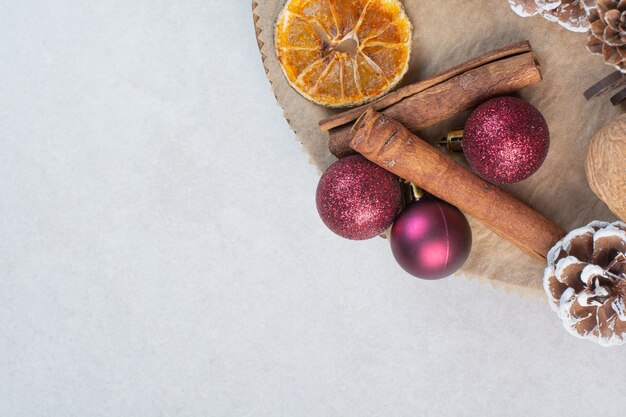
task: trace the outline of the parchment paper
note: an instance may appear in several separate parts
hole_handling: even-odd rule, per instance
[[[544,80],[537,85],[525,89],[518,94],[540,109],[550,128],[551,142],[548,157],[538,172],[525,181],[504,188],[567,230],[581,226],[592,220],[612,221],[616,218],[588,187],[584,171],[584,162],[588,141],[597,129],[624,110],[623,106],[613,107],[605,96],[586,103],[582,94],[584,90],[612,71],[599,56],[590,54],[585,47],[586,35],[569,31],[540,17],[521,18],[511,11],[506,0],[469,1],[465,0],[405,0],[404,5],[414,27],[412,56],[409,70],[401,85],[425,79],[484,52],[526,39],[530,41],[541,67]],[[306,100],[290,87],[278,64],[273,45],[273,25],[284,0],[257,0],[252,6],[259,44],[265,67],[278,102],[310,161],[321,173],[336,160],[327,149],[327,133],[320,132],[317,126],[319,120],[335,112],[318,106]],[[498,237],[473,219],[469,219],[473,233],[473,248],[467,263],[456,275],[481,280],[526,294],[543,297],[542,278],[544,266],[533,260],[516,247]],[[449,128],[462,126],[468,114],[463,114],[433,127],[417,132],[424,139],[433,142],[444,136]]]

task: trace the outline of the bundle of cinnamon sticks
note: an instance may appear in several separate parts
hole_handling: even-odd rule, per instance
[[[319,122],[320,130],[329,132],[329,149],[336,157],[342,157],[355,152],[349,146],[351,124],[369,108],[379,111],[397,120],[412,131],[433,125],[471,108],[491,98],[508,94],[540,82],[542,77],[529,41],[523,41],[489,52],[464,63],[434,77],[401,88],[372,103],[352,109]]]
[[[495,96],[504,95],[537,83],[541,80],[541,73],[529,43],[521,42],[486,54],[430,79],[404,87],[370,104],[353,109],[321,121],[320,128],[329,131],[329,147],[334,155],[340,157],[357,152],[373,162],[422,188],[431,194],[454,205],[483,224],[497,234],[515,244],[536,260],[544,263],[548,252],[565,234],[564,230],[527,205],[475,174],[467,168],[410,132],[439,122]]]

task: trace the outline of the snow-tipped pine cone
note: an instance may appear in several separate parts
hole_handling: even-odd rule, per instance
[[[590,10],[588,17],[590,25],[590,29],[587,44],[589,51],[593,53],[603,55],[604,60],[607,64],[612,65],[623,73],[626,73],[626,0],[598,0],[596,9]]]
[[[589,10],[595,7],[595,0],[508,0],[511,7],[517,14],[523,17],[531,16],[539,14],[548,20],[559,23],[562,26],[571,31],[578,32],[586,32],[589,28],[589,23],[587,17]]]
[[[626,343],[626,224],[619,221],[612,223],[596,221],[584,227],[572,231],[554,246],[548,254],[548,264],[544,274],[544,286],[550,305],[563,322],[565,329],[573,335],[591,340],[604,346],[615,345]]]

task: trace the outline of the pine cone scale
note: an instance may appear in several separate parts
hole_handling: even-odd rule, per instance
[[[574,288],[577,292],[584,290],[584,285],[582,279],[582,272],[588,265],[587,263],[578,261],[577,257],[569,256],[561,260],[557,265],[558,276],[564,278],[560,282],[568,287]]]
[[[615,66],[619,66],[621,61],[621,58],[617,52],[616,49],[605,43],[602,47],[602,53],[604,61],[608,64]]]
[[[604,15],[604,20],[606,21],[607,27],[613,29],[614,31],[619,33],[619,29],[620,19],[622,14],[619,10],[615,9],[614,9],[607,11]]]
[[[601,21],[599,17],[598,16],[598,20],[594,21],[591,22],[590,27],[591,34],[596,38],[602,41],[602,39],[604,35],[605,26],[603,22]]]
[[[591,259],[594,251],[594,229],[589,227],[578,229],[578,233],[573,237],[571,241],[568,249],[569,255],[575,259],[580,260]]]
[[[594,236],[594,252],[590,262],[596,265],[611,265],[612,261],[618,256],[618,254],[626,252],[626,232],[622,231],[616,231],[615,233],[607,234],[596,233]],[[619,262],[615,262],[617,265]]]
[[[591,37],[593,38],[589,39],[586,45],[588,50],[595,54],[601,54],[602,52],[602,47],[603,43],[595,37]]]
[[[616,255],[614,264],[610,269],[609,267],[609,272],[613,274],[618,276],[622,275],[626,276],[626,256],[625,252],[622,252],[622,255],[618,254]],[[624,295],[626,300],[626,281],[620,284],[619,289],[620,293]]]

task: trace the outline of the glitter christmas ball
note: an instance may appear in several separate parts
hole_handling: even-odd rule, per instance
[[[406,206],[393,224],[390,240],[392,252],[396,260],[402,268],[410,274],[419,278],[431,280],[447,277],[456,271],[464,264],[468,257],[471,249],[472,239],[471,229],[466,218],[459,209],[443,201],[436,199],[427,199],[413,202]]]
[[[474,171],[484,178],[495,183],[502,184],[514,183],[525,179],[537,171],[547,156],[549,145],[549,133],[546,121],[537,109],[524,100],[512,97],[499,97],[490,100],[478,106],[470,116],[465,127],[462,140],[463,152],[469,164]]]
[[[353,155],[341,159],[329,167],[320,179],[317,189],[316,196],[317,209],[322,220],[333,232],[345,238],[355,240],[364,240],[377,236],[390,226],[400,210],[402,202],[402,195],[398,177],[371,162],[359,155]]]

